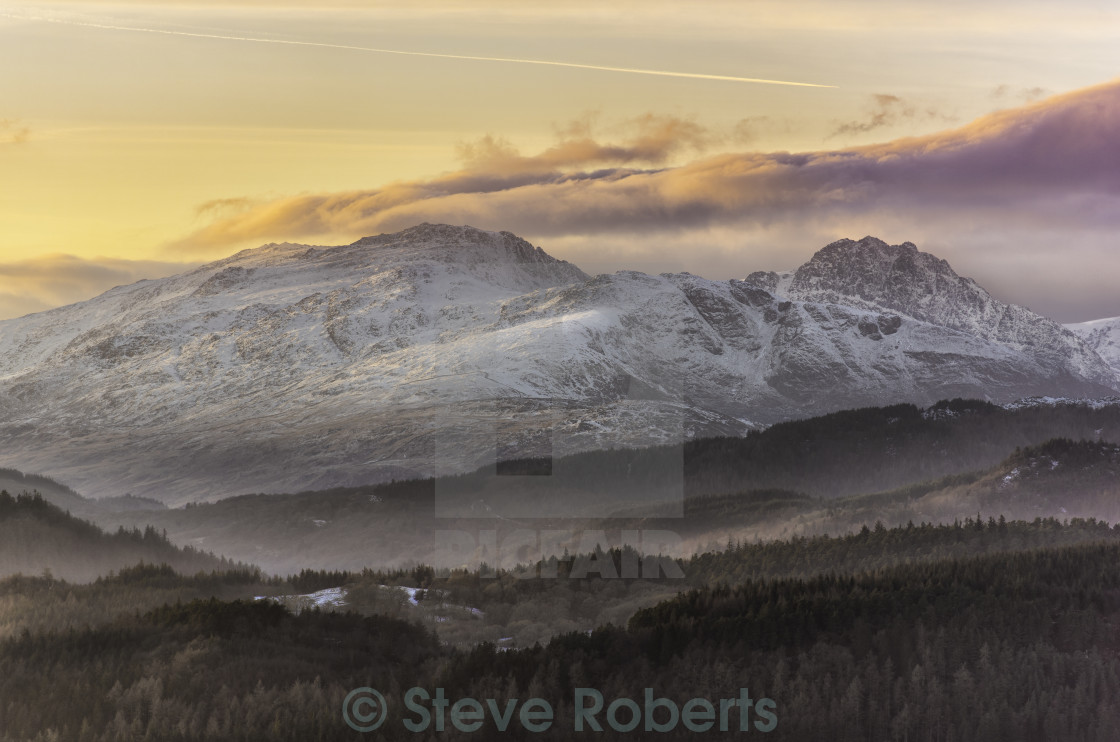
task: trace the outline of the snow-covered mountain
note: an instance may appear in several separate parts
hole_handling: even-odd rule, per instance
[[[1069,324],[1064,326],[1084,341],[1085,345],[1094,351],[1112,367],[1116,373],[1120,376],[1120,316],[1081,323]]]
[[[96,497],[128,492],[177,503],[255,491],[295,491],[470,469],[499,457],[676,441],[695,435],[736,434],[777,421],[853,406],[968,396],[1004,401],[1032,395],[1104,396],[1120,387],[1117,373],[1071,332],[1024,309],[1003,304],[932,256],[870,238],[832,243],[792,275],[756,273],[744,281],[713,281],[686,274],[652,276],[629,271],[591,277],[511,234],[428,224],[334,248],[273,243],[180,275],[118,288],[87,302],[0,323],[0,464],[51,474]]]

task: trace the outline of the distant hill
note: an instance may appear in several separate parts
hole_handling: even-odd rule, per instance
[[[948,400],[923,409],[909,404],[848,410],[813,418],[782,423],[746,436],[699,440],[686,446],[686,479],[689,496],[720,495],[762,489],[779,488],[829,498],[893,489],[904,485],[994,467],[1017,448],[1037,445],[1053,438],[1120,441],[1120,398],[1094,402],[1043,398],[1001,406],[977,400]]]
[[[77,516],[88,517],[98,513],[137,510],[158,510],[167,507],[159,501],[127,494],[94,500],[84,496],[70,487],[47,476],[26,473],[15,469],[0,469],[0,490],[5,490],[14,495],[23,494],[38,494],[46,501]]]
[[[982,471],[952,475],[883,492],[827,500],[763,491],[752,496],[705,497],[695,503],[686,532],[698,546],[722,528],[725,533],[746,541],[804,535],[851,532],[880,522],[890,527],[915,523],[951,523],[969,518],[1044,519],[1096,519],[1113,523],[1120,522],[1120,445],[1111,442],[1056,439],[1018,450],[997,465]]]
[[[69,510],[73,512],[86,512],[91,506],[91,502],[71,488],[49,477],[33,474],[29,474],[13,469],[0,469],[0,490],[5,490],[12,494],[17,494],[25,492],[37,492],[46,500],[65,510]]]
[[[978,509],[986,513],[1002,513],[1014,518],[1051,517],[1093,517],[1114,522],[1120,521],[1120,444],[1104,441],[1074,441],[1066,439],[1056,439],[1037,446],[1022,449],[974,483],[942,492],[932,492],[921,499],[933,510],[943,501],[955,501],[959,506],[974,501]]]
[[[1009,409],[982,402],[957,400],[923,409],[908,405],[848,411],[776,426],[743,438],[704,439],[686,445],[684,487],[683,517],[636,517],[622,510],[603,518],[564,519],[548,518],[436,518],[437,482],[430,479],[284,495],[250,495],[184,508],[97,514],[96,519],[108,528],[156,526],[178,543],[212,550],[275,572],[294,572],[305,567],[359,569],[368,565],[399,566],[431,560],[436,531],[462,529],[476,534],[481,527],[507,533],[517,529],[665,529],[682,535],[688,553],[726,542],[729,535],[748,540],[797,534],[840,533],[876,522],[949,521],[977,514],[1028,518],[1077,514],[1120,520],[1108,507],[1107,496],[1076,502],[1081,509],[1027,507],[1024,502],[959,489],[987,478],[1007,476],[1008,457],[1054,438],[1120,440],[1120,405],[1038,401]],[[576,455],[584,490],[556,489],[557,496],[589,497],[602,490],[640,490],[661,449],[638,450],[605,451]],[[499,484],[509,497],[517,494],[518,478],[484,477],[479,481]],[[499,491],[474,492],[482,505],[497,501]]]
[[[107,533],[95,525],[68,514],[39,495],[12,495],[0,489],[0,578],[16,574],[39,575],[48,570],[53,576],[73,582],[84,582],[141,562],[166,564],[183,573],[229,569],[235,566],[232,562],[189,547],[181,548],[174,545],[163,535],[150,526],[144,529],[121,529],[114,533]]]

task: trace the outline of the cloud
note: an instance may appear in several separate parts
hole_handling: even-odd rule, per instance
[[[187,263],[109,258],[88,259],[66,254],[53,254],[22,261],[0,262],[0,319],[10,318],[91,298],[115,286],[132,283],[145,278],[156,278],[173,274],[195,267],[198,263]]]
[[[0,143],[22,144],[28,140],[31,131],[29,127],[20,124],[19,120],[11,119],[0,119]]]
[[[996,214],[1020,224],[1031,220],[1120,223],[1120,209],[1111,210],[1120,191],[1120,150],[1112,145],[1120,133],[1120,83],[1112,83],[989,115],[959,129],[877,145],[803,153],[743,153],[708,156],[679,167],[650,167],[683,148],[703,144],[706,131],[681,120],[651,118],[640,123],[633,137],[620,144],[603,144],[577,130],[566,133],[556,145],[535,156],[523,156],[500,140],[489,138],[463,148],[465,168],[430,180],[395,183],[378,189],[296,196],[261,203],[241,202],[236,211],[212,220],[179,244],[201,250],[253,240],[291,239],[319,235],[362,235],[399,229],[422,221],[461,223],[519,231],[534,237],[620,232],[639,233],[736,223],[768,224],[784,220],[819,220],[900,209],[917,215],[943,212]]]
[[[562,186],[567,181],[588,182],[626,172],[618,166],[657,166],[683,153],[702,152],[728,135],[714,132],[687,118],[649,114],[628,120],[619,127],[626,135],[620,142],[603,142],[595,137],[593,117],[587,116],[557,130],[557,143],[535,155],[523,155],[505,139],[489,135],[458,146],[462,169],[430,180],[397,183],[375,190],[299,196],[266,201],[246,197],[215,200],[200,205],[195,212],[210,222],[191,235],[172,244],[175,248],[203,252],[242,242],[277,236],[283,239],[305,236],[346,233],[364,223],[376,222],[397,210],[406,213],[425,203],[440,203],[461,211],[467,203],[455,205],[454,201],[488,195],[500,198],[501,194],[544,185]]]
[[[1028,103],[1033,102],[1042,98],[1050,93],[1043,87],[1018,87],[1005,84],[1001,84],[992,89],[989,95],[992,100],[1001,102],[1006,101]]]
[[[747,145],[754,144],[761,135],[763,131],[772,127],[771,117],[764,115],[742,118],[733,126],[728,138],[730,142],[739,145]],[[787,133],[792,129],[787,121],[784,129]]]
[[[635,164],[661,164],[683,152],[702,152],[721,138],[692,120],[669,116],[646,114],[623,123],[628,136],[622,143],[602,143],[595,139],[593,118],[588,116],[572,122],[557,131],[557,143],[537,155],[524,156],[506,140],[489,135],[476,141],[459,144],[458,153],[464,172],[485,173],[507,177],[531,174],[540,175],[555,174],[581,168]]]
[[[505,140],[491,136],[459,146],[459,157],[467,171],[509,175],[529,173],[550,173],[573,168],[640,163],[660,164],[683,151],[703,152],[717,140],[717,136],[694,121],[676,117],[647,114],[623,123],[630,135],[624,143],[606,144],[595,141],[591,116],[571,123],[557,132],[558,142],[539,154],[527,157],[522,155]]]
[[[199,204],[196,208],[196,216],[213,218],[225,214],[243,211],[259,203],[260,201],[246,197],[236,197],[232,198],[215,199]]]
[[[949,259],[963,272],[1004,290],[1003,297],[1069,318],[1087,319],[1089,310],[1120,314],[1115,292],[1092,277],[1120,274],[1120,147],[1120,81],[993,113],[954,130],[871,145],[809,152],[747,152],[707,155],[675,167],[662,164],[724,136],[683,122],[655,118],[632,125],[629,138],[609,144],[577,125],[560,132],[557,144],[535,155],[524,155],[493,137],[463,148],[464,168],[436,178],[391,184],[377,189],[303,195],[259,202],[235,201],[178,244],[200,253],[230,250],[229,246],[317,237],[345,241],[432,221],[514,231],[588,270],[668,268],[710,275],[744,275],[749,269],[794,267],[814,250],[840,236],[874,234],[896,242],[910,240]],[[1033,271],[1053,278],[1050,296],[1026,292],[1021,277]],[[784,264],[758,258],[785,256]]]
[[[942,114],[932,107],[921,109],[912,102],[892,94],[875,94],[870,97],[866,118],[842,123],[828,136],[832,137],[853,134],[861,134],[907,121],[920,120],[936,120],[951,121],[952,117]]]

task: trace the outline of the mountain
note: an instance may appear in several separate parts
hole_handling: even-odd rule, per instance
[[[1105,396],[1120,386],[1116,373],[1071,332],[1024,309],[1003,304],[938,260],[907,244],[892,247],[872,238],[830,244],[792,275],[752,274],[747,280],[711,281],[687,273],[653,276],[629,271],[591,277],[509,233],[427,224],[341,246],[266,245],[170,278],[118,287],[90,301],[0,323],[0,464],[51,474],[94,498],[131,493],[177,504],[240,493],[318,489],[461,471],[518,456],[558,457],[581,450],[672,443],[699,436],[736,435],[785,420],[846,408],[901,401],[925,404],[954,396],[1004,401],[1032,395]]]
[[[1081,323],[1064,325],[1065,327],[1083,340],[1086,346],[1094,351],[1111,366],[1116,373],[1120,375],[1120,316]]]

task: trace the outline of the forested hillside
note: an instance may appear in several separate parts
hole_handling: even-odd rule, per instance
[[[946,526],[877,527],[841,538],[800,539],[771,544],[729,544],[723,551],[682,562],[685,580],[643,581],[574,575],[580,559],[622,559],[621,554],[575,556],[560,563],[554,580],[416,570],[381,574],[305,573],[282,584],[248,572],[179,577],[165,568],[144,567],[82,587],[28,577],[0,581],[3,611],[20,598],[61,611],[117,601],[119,616],[60,631],[27,623],[0,641],[0,740],[185,739],[354,740],[356,734],[341,721],[342,703],[351,688],[378,688],[392,704],[377,739],[410,740],[400,700],[409,687],[444,688],[448,698],[547,699],[556,712],[555,724],[544,733],[528,733],[515,724],[500,735],[514,739],[572,740],[573,690],[595,688],[608,699],[631,698],[641,705],[645,687],[680,706],[691,698],[737,698],[745,687],[756,702],[770,698],[776,726],[768,738],[786,740],[1114,740],[1120,732],[1120,646],[1114,627],[1120,616],[1120,531],[1100,522],[982,520]],[[308,611],[295,615],[276,603],[214,600],[205,595],[318,588],[339,579],[359,595],[363,585],[405,582],[429,594],[481,608],[483,619],[503,629],[566,610],[587,613],[637,586],[685,591],[609,626],[561,635],[545,644],[515,650],[496,642],[456,648],[440,645],[432,629],[400,617]],[[142,603],[179,590],[178,601],[138,614],[126,605]],[[729,733],[708,732],[716,738],[737,736],[738,710],[731,710]],[[658,739],[692,739],[692,733],[679,726]],[[642,738],[605,729],[598,739]],[[439,738],[468,739],[450,727]],[[498,734],[489,719],[480,735]]]
[[[38,575],[45,573],[71,581],[88,581],[115,570],[142,562],[166,563],[183,572],[191,573],[204,570],[227,569],[236,565],[223,558],[188,547],[177,547],[152,526],[126,529],[122,527],[113,533],[106,533],[94,524],[74,517],[46,501],[38,494],[21,494],[14,497],[5,490],[0,490],[0,577],[17,574]]]
[[[888,527],[913,522],[949,523],[978,515],[1030,520],[1037,518],[1092,518],[1120,521],[1120,447],[1103,436],[1108,424],[1103,410],[1058,408],[1049,424],[1029,410],[1011,414],[999,409],[951,418],[977,425],[975,449],[988,434],[985,422],[1033,420],[1039,430],[1090,427],[1091,440],[1052,439],[1004,452],[993,465],[906,483],[893,489],[832,498],[784,488],[733,489],[722,494],[687,496],[672,517],[634,517],[623,511],[612,518],[566,519],[564,528],[609,531],[656,529],[671,531],[683,539],[677,553],[683,556],[711,550],[731,539],[745,541],[845,533],[882,521]],[[180,509],[120,513],[99,518],[107,526],[135,528],[154,524],[178,543],[203,544],[240,561],[252,561],[273,572],[293,572],[303,568],[360,570],[367,566],[390,568],[431,561],[436,531],[461,529],[474,534],[481,528],[477,519],[435,518],[437,482],[413,480],[383,485],[287,495],[254,495]],[[787,449],[833,448],[832,454],[821,454],[822,466],[879,472],[902,454],[890,442],[852,432],[848,439],[841,433],[847,422],[889,414],[879,408],[830,418],[829,427],[788,431]],[[811,488],[815,461],[809,452],[787,459],[762,435],[755,438],[698,442],[700,455],[710,458],[710,470],[735,479],[737,468],[789,469],[791,479]],[[586,454],[586,492],[639,486],[644,478],[628,481],[625,464],[657,457],[657,449]],[[916,461],[943,435],[955,441],[954,429],[915,411],[907,456]],[[553,519],[525,517],[493,520],[485,525],[503,534],[522,529],[554,529]],[[511,496],[517,494],[518,477],[495,477]],[[945,458],[957,470],[962,463]],[[797,436],[811,434],[806,444]],[[861,452],[837,453],[855,447]]]
[[[760,489],[780,488],[828,498],[889,490],[914,483],[994,467],[1018,448],[1039,445],[1051,439],[1120,441],[1120,403],[1101,405],[1075,402],[1024,406],[1012,410],[978,400],[943,401],[924,411],[912,405],[865,408],[776,425],[741,438],[721,438],[696,441],[686,447],[686,480],[690,497]]]

